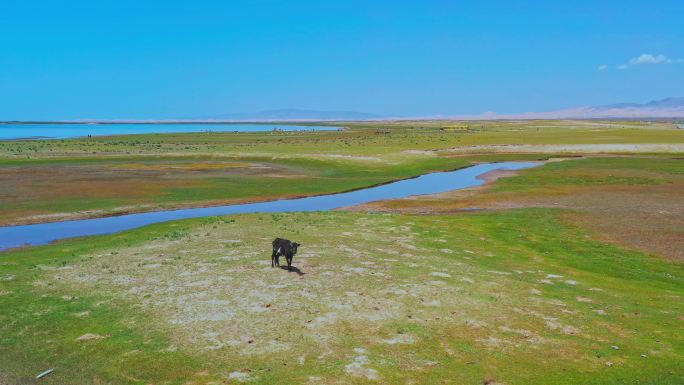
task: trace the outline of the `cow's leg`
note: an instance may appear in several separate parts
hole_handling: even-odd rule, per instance
[[[294,256],[286,256],[288,268],[288,271],[291,271],[291,265],[293,257]]]
[[[274,263],[276,258],[276,251],[274,250],[273,249],[271,261],[272,263],[272,268],[274,267]]]

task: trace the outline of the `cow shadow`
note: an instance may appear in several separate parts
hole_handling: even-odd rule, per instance
[[[294,266],[291,267],[291,272],[295,272],[296,273],[300,276],[302,276],[306,274],[306,273],[303,272],[298,268]],[[280,269],[288,271],[288,267],[286,266],[280,266],[279,265]]]

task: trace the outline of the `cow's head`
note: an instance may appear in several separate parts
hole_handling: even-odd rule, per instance
[[[296,243],[292,243],[292,248],[293,254],[294,256],[297,252],[298,246],[300,246],[300,244],[295,242]]]

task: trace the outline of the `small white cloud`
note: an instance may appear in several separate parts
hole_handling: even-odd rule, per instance
[[[644,53],[636,57],[632,58],[626,63],[615,66],[616,69],[621,70],[625,70],[629,68],[634,66],[649,65],[658,65],[677,64],[684,63],[684,59],[680,58],[676,59],[670,58],[664,54],[660,54],[656,55],[648,53]],[[598,71],[604,71],[610,68],[608,65],[603,64],[598,67]]]
[[[645,53],[637,57],[630,59],[629,64],[633,65],[652,64],[669,64],[674,62],[666,56],[662,54],[656,55]]]
[[[663,65],[676,63],[680,63],[684,62],[684,59],[672,59],[663,54],[654,55],[649,53],[645,53],[634,58],[630,59],[628,63],[618,66],[619,69],[625,69],[631,66],[650,65]]]

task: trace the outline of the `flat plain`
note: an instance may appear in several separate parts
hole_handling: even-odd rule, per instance
[[[474,189],[382,202],[331,212],[235,215],[164,223],[112,235],[72,240],[0,253],[0,383],[185,384],[259,383],[554,384],[684,384],[684,293],[682,243],[684,236],[684,131],[668,123],[601,121],[435,122],[340,123],[346,131],[239,134],[148,135],[50,141],[0,142],[0,224],[27,223],[177,207],[212,205],[342,191],[476,163],[509,160],[546,160],[540,168],[488,176],[490,183]],[[270,241],[277,235],[303,243],[294,261],[296,272],[270,268]],[[50,367],[56,370],[39,381],[33,377]]]

